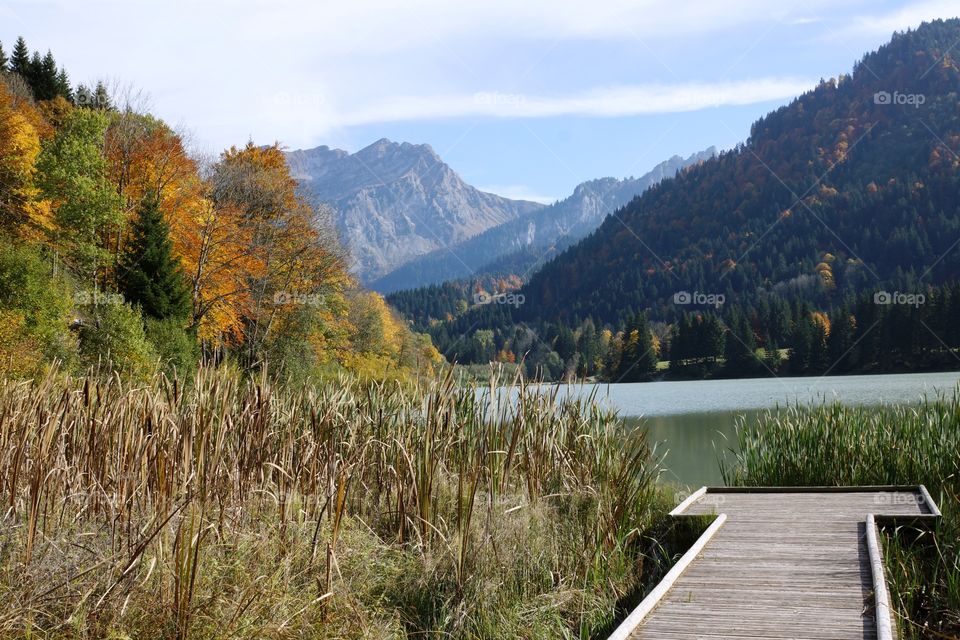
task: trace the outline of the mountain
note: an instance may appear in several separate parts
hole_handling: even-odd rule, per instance
[[[605,217],[651,186],[687,167],[713,157],[717,150],[711,147],[686,158],[675,156],[661,163],[639,178],[618,179],[607,177],[580,183],[570,196],[551,205],[505,222],[458,244],[423,255],[371,283],[372,288],[385,293],[480,275],[499,275],[514,274],[525,277],[561,250],[573,244],[598,226]]]
[[[421,255],[459,243],[495,226],[543,208],[542,204],[505,198],[480,191],[465,183],[429,146],[394,142],[382,139],[352,154],[325,146],[289,152],[286,157],[293,176],[299,183],[301,192],[315,203],[326,203],[334,209],[339,232],[353,259],[353,271],[366,283]]]
[[[953,45],[960,40],[960,20],[925,23],[917,30],[896,34],[890,42],[855,65],[853,73],[826,82],[756,122],[746,143],[654,186],[601,225],[594,233],[544,266],[523,289],[526,302],[515,315],[515,320],[572,322],[589,317],[600,323],[620,323],[634,312],[647,309],[654,318],[673,319],[681,309],[673,301],[678,292],[720,294],[727,301],[751,306],[770,294],[809,299],[822,306],[835,305],[855,293],[895,286],[906,288],[951,281],[960,276],[960,62]]]

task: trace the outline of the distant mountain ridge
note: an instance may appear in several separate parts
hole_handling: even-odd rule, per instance
[[[676,175],[679,171],[714,157],[718,153],[714,146],[686,157],[675,156],[657,165],[643,176],[620,179],[608,177],[591,180],[578,185],[570,196],[553,204],[502,223],[460,243],[420,256],[382,277],[369,283],[373,289],[386,293],[480,275],[516,275],[526,277],[547,260],[593,231],[607,216],[662,180]]]
[[[483,192],[466,183],[426,144],[395,143],[384,138],[354,153],[322,146],[313,149],[290,151],[286,155],[293,177],[298,180],[301,192],[313,202],[329,204],[334,210],[338,231],[353,260],[352,270],[363,282],[369,282],[424,254],[457,244],[493,227],[543,208],[540,203],[511,199]]]

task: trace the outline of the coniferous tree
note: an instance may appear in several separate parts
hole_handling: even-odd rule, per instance
[[[747,376],[752,375],[756,372],[759,361],[756,355],[756,342],[753,330],[745,314],[734,306],[729,314],[727,335],[724,348],[725,368],[729,375],[740,376]]]
[[[22,76],[26,80],[28,76],[30,68],[30,52],[22,36],[16,41],[10,60],[10,70]]]
[[[658,359],[656,351],[653,345],[651,331],[645,314],[641,313],[635,316],[628,326],[623,339],[624,343],[618,378],[623,382],[634,382],[648,380],[655,374]]]
[[[76,106],[81,107],[92,107],[93,96],[92,91],[84,84],[81,83],[77,85],[73,100]]]
[[[190,292],[180,269],[179,260],[174,256],[169,227],[160,210],[158,199],[153,195],[147,197],[141,205],[133,225],[131,238],[119,266],[119,287],[128,302],[140,306],[145,316],[161,320],[170,318],[187,320],[191,309]]]
[[[2,43],[0,43],[0,73],[8,71],[8,64],[9,60],[3,48]]]
[[[790,351],[789,362],[791,372],[795,374],[804,374],[810,372],[813,358],[813,324],[807,316],[801,316],[797,320],[791,339],[791,343],[792,347]]]
[[[851,358],[855,335],[855,324],[849,310],[845,307],[839,310],[831,319],[831,330],[827,340],[827,347],[830,364],[836,373],[848,372],[855,358]]]
[[[73,101],[73,93],[70,84],[69,77],[65,69],[61,68],[56,77],[55,85],[56,95],[58,95],[69,101]]]
[[[98,81],[92,96],[92,103],[90,106],[97,109],[108,111],[113,109],[110,99],[108,90],[102,81]]]
[[[56,62],[51,52],[48,50],[47,54],[42,58],[34,72],[34,82],[33,87],[36,100],[50,100],[58,95],[58,71]]]
[[[38,51],[34,51],[30,58],[27,68],[27,72],[25,77],[36,99],[40,85],[40,78],[43,64],[43,60]]]

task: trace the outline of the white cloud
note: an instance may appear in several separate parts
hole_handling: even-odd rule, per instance
[[[460,117],[533,118],[564,116],[611,117],[694,111],[713,107],[751,104],[793,97],[815,86],[816,82],[805,79],[782,78],[764,78],[756,80],[712,83],[686,83],[628,86],[598,89],[574,95],[549,97],[510,93],[482,92],[466,95],[406,96],[380,99],[376,103],[345,110],[334,116],[337,126],[350,126],[384,122]]]
[[[868,16],[861,16],[854,19],[849,27],[839,34],[838,37],[851,33],[857,33],[884,36],[889,36],[894,32],[918,27],[922,22],[940,18],[945,19],[960,16],[960,7],[955,0],[932,0],[924,2],[917,2],[891,12],[882,15]]]
[[[777,78],[725,83],[693,83],[686,68],[674,85],[631,86],[646,66],[670,81],[676,70],[667,68],[688,39],[729,38],[739,28],[800,19],[835,4],[838,0],[807,0],[801,10],[786,10],[763,0],[593,0],[487,0],[483,2],[434,0],[89,0],[8,0],[0,10],[10,14],[8,38],[22,31],[31,47],[52,49],[78,82],[107,75],[148,89],[161,118],[190,127],[211,151],[252,138],[259,141],[279,139],[297,147],[321,142],[336,145],[349,125],[459,117],[530,118],[567,115],[604,116],[684,111],[786,98],[813,85],[809,82]],[[554,68],[601,43],[608,48],[614,41],[634,62],[601,79],[579,73],[560,78],[538,72],[553,62]],[[518,102],[496,96],[486,104],[474,92],[501,84],[510,91],[527,91]],[[590,90],[591,82],[624,84]],[[609,50],[598,50],[598,66]],[[537,69],[542,57],[555,56]]]
[[[551,204],[560,199],[554,196],[547,196],[538,194],[527,186],[523,185],[490,185],[477,187],[481,191],[498,195],[511,199],[538,202],[544,204]]]

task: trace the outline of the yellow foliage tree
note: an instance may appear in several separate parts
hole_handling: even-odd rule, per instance
[[[29,103],[16,99],[8,90],[5,83],[0,80],[0,229],[16,236],[31,239],[39,239],[52,229],[51,202],[42,199],[39,189],[35,186],[36,162],[41,150],[41,134],[49,131],[42,118]]]

